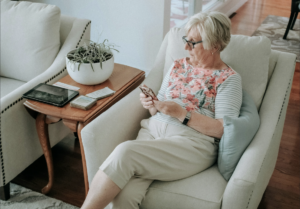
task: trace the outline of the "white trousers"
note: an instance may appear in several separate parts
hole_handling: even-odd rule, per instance
[[[216,160],[218,147],[214,142],[214,138],[202,134],[189,127],[172,125],[158,121],[154,119],[145,119],[141,121],[141,127],[136,140],[128,141],[119,144],[100,167],[101,170],[106,173],[111,180],[119,186],[122,190],[108,206],[107,208],[120,209],[138,209],[146,193],[149,186],[153,180],[168,181],[176,180],[188,177],[198,173],[206,169],[214,164]]]

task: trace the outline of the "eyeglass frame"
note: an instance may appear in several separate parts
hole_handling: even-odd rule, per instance
[[[203,41],[203,40],[196,42],[194,42],[186,40],[186,37],[188,36],[183,36],[182,39],[185,45],[187,42],[190,47],[191,47],[189,44],[189,43],[193,45],[192,49],[193,48],[194,50],[194,46],[199,43],[202,43]]]

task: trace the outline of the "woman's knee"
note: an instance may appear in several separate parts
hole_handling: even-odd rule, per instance
[[[117,158],[123,161],[124,159],[124,161],[128,161],[132,156],[135,149],[135,145],[133,141],[128,141],[124,142],[120,144],[116,147],[114,151],[114,156],[115,154]]]

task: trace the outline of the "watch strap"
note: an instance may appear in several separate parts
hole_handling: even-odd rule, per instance
[[[188,111],[185,118],[182,123],[182,124],[187,125],[187,124],[191,117],[191,113],[192,112]]]

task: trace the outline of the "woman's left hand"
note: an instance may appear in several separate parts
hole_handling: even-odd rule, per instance
[[[153,100],[155,108],[162,113],[178,119],[180,120],[185,118],[187,111],[178,104],[172,101],[161,101]]]

